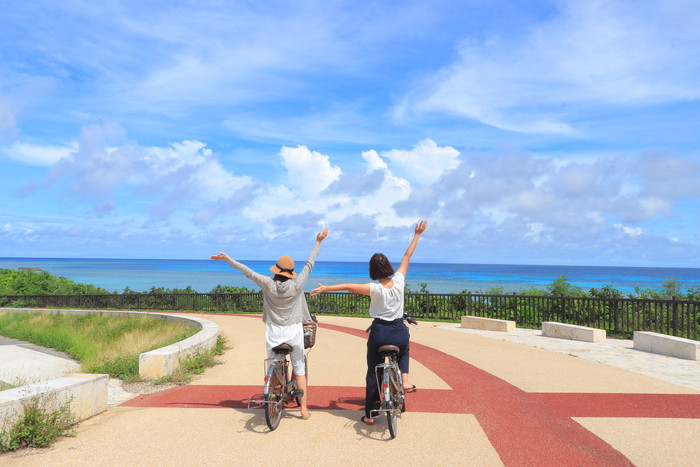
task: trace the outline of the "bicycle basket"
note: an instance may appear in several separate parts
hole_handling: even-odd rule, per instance
[[[303,324],[304,348],[307,349],[313,347],[315,344],[317,327],[317,323],[313,321],[304,321]]]

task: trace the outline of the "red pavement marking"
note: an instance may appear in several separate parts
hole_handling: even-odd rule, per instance
[[[528,393],[478,368],[441,351],[411,342],[411,357],[441,377],[453,390],[433,390],[421,389],[407,398],[408,410],[416,412],[474,414],[505,465],[614,466],[630,466],[631,462],[607,443],[576,423],[571,417],[639,417],[700,418],[700,395],[632,394],[570,394]],[[261,386],[184,386],[160,393],[140,396],[122,405],[136,407],[191,407],[246,408],[250,399],[261,398]],[[309,395],[309,407],[318,410],[361,410],[364,405],[364,387],[324,387],[312,386]],[[321,323],[321,327],[365,338],[365,331]]]
[[[532,397],[538,398],[570,417],[629,417],[652,418],[700,418],[700,395],[694,394],[626,394],[582,393],[578,394],[556,393],[530,393]]]

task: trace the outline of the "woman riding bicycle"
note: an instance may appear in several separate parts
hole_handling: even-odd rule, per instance
[[[427,221],[423,220],[415,226],[414,236],[405,253],[396,274],[386,255],[375,253],[369,261],[369,277],[379,283],[353,284],[347,283],[327,286],[320,284],[310,294],[317,295],[325,292],[344,291],[370,296],[370,306],[369,313],[373,320],[367,344],[367,364],[365,414],[362,418],[363,422],[369,425],[375,424],[370,412],[374,409],[375,401],[379,400],[378,384],[376,379],[375,366],[382,362],[377,350],[381,345],[391,344],[399,346],[398,364],[402,375],[405,392],[415,392],[417,388],[409,383],[409,330],[403,322],[404,308],[404,294],[405,278],[411,257],[421,235],[427,228]]]
[[[311,416],[307,404],[307,388],[305,371],[304,356],[303,322],[311,319],[304,293],[304,285],[312,270],[322,242],[328,234],[327,228],[317,234],[315,245],[308,257],[304,266],[298,275],[294,270],[294,260],[288,256],[281,256],[275,265],[269,269],[275,274],[271,277],[256,273],[246,266],[232,259],[225,253],[221,252],[217,255],[210,257],[215,260],[225,260],[234,268],[240,271],[260,287],[263,294],[263,312],[262,319],[266,326],[266,346],[268,358],[273,358],[272,348],[285,343],[292,345],[291,359],[294,373],[296,377],[297,387],[303,391],[300,401],[302,419],[307,420]]]

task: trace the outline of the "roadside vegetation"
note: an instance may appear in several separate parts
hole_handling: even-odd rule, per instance
[[[684,290],[681,282],[676,279],[669,279],[663,282],[661,288],[646,288],[634,287],[633,292],[624,292],[609,285],[605,285],[599,288],[591,288],[587,290],[579,286],[571,284],[566,275],[559,275],[555,280],[543,288],[535,287],[518,290],[516,294],[524,296],[540,296],[596,298],[615,298],[638,299],[669,300],[675,296],[678,300],[700,301],[700,287],[691,287]],[[503,287],[495,287],[484,290],[461,290],[460,294],[508,295],[513,293],[513,290],[509,290]],[[426,283],[421,283],[417,289],[406,288],[406,293],[430,293]]]
[[[71,399],[57,405],[52,397],[44,398],[34,397],[25,402],[19,419],[10,427],[0,426],[0,453],[17,450],[22,448],[41,447],[47,447],[53,444],[60,436],[74,436],[74,425],[77,419],[70,409]]]
[[[77,283],[64,277],[55,276],[45,271],[0,269],[0,296],[5,295],[84,295],[107,294],[119,294],[120,292],[107,290],[90,284]],[[121,293],[126,294],[173,294],[198,293],[190,286],[183,288],[167,288],[154,286],[146,291],[136,291],[127,286]],[[218,285],[207,293],[250,293],[258,291],[242,287],[235,287]]]
[[[645,288],[635,287],[632,292],[624,292],[609,285],[587,289],[571,284],[566,275],[559,275],[553,282],[543,287],[533,287],[516,291],[519,295],[532,296],[560,296],[606,298],[655,299],[669,299],[675,296],[681,300],[700,301],[700,287],[683,288],[682,283],[673,277],[663,282],[660,288]],[[63,277],[57,277],[45,271],[18,270],[0,269],[0,295],[81,295],[120,294],[117,291],[110,292],[105,289],[89,284],[76,283]],[[136,291],[127,286],[121,294],[128,295],[177,294],[185,294],[202,293],[189,286],[182,288],[168,288],[152,286],[148,291]],[[259,290],[237,287],[218,285],[205,294],[227,294],[258,293]],[[461,294],[507,295],[514,292],[503,287],[496,287],[483,290],[461,290]],[[406,293],[431,293],[423,282],[418,289],[406,288]],[[18,307],[17,302],[12,305]]]
[[[58,277],[44,271],[18,270],[0,269],[0,295],[31,295],[54,294],[58,295],[65,294],[104,294],[109,293],[107,290],[93,285],[77,283],[66,278],[62,277]]]
[[[88,373],[106,373],[112,377],[130,381],[138,380],[138,358],[139,354],[177,342],[195,334],[199,329],[186,323],[170,322],[151,316],[114,316],[104,313],[72,314],[48,313],[0,313],[0,335],[26,341],[65,352],[73,358],[80,362],[82,371]]]

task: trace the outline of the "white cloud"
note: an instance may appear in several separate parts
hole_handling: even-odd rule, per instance
[[[167,217],[174,211],[222,201],[235,196],[237,191],[251,183],[250,177],[237,177],[223,167],[215,154],[200,141],[184,141],[165,147],[143,147],[126,140],[123,128],[115,124],[86,126],[77,145],[65,148],[55,148],[55,154],[68,154],[58,159],[44,183],[66,185],[73,193],[94,195],[85,199],[95,204],[90,211],[96,214],[116,209],[119,205],[115,200],[131,197],[147,199],[155,216]],[[36,190],[39,186],[35,185],[32,189]]]
[[[700,12],[696,2],[691,0],[671,3],[663,1],[637,3],[621,1],[595,0],[583,2],[574,0],[556,3],[562,9],[546,22],[533,25],[526,35],[492,36],[483,41],[465,40],[458,50],[459,60],[437,72],[425,85],[424,89],[411,94],[402,105],[403,112],[415,111],[444,112],[471,118],[502,129],[532,133],[574,134],[578,131],[571,122],[581,110],[590,105],[614,106],[682,102],[700,97],[700,89],[697,85],[700,63],[694,58],[700,45],[700,30],[696,25]]]
[[[377,170],[384,170],[388,168],[386,163],[378,154],[375,150],[370,150],[362,153],[362,157],[365,161],[368,173]]]
[[[620,230],[621,230],[627,235],[634,238],[639,236],[643,233],[642,228],[638,227],[634,228],[629,227],[622,224],[614,224],[614,227]]]
[[[0,152],[7,157],[30,165],[43,166],[52,166],[61,160],[69,157],[79,147],[76,141],[67,146],[54,146],[38,145],[20,142],[16,142],[8,146],[0,147]]]
[[[322,218],[324,225],[343,221],[357,216],[374,219],[374,226],[381,228],[400,225],[405,226],[413,221],[397,214],[393,206],[397,202],[406,199],[411,192],[411,185],[407,180],[393,175],[379,155],[373,150],[362,153],[367,173],[379,184],[367,192],[345,191],[357,185],[353,182],[343,184],[341,168],[331,164],[330,157],[311,150],[304,146],[295,148],[283,147],[280,153],[282,165],[287,170],[284,185],[268,186],[244,210],[244,215],[257,223],[263,224],[268,238],[275,238],[283,228],[289,228],[286,223],[280,227],[275,219],[282,217],[286,219],[292,216],[316,214]],[[326,190],[337,181],[339,188]]]
[[[283,165],[287,172],[287,182],[289,186],[293,188],[304,197],[317,195],[326,189],[329,185],[338,180],[342,172],[339,167],[331,165],[329,157],[318,152],[309,150],[306,146],[300,146],[293,148],[284,146],[280,152]]]
[[[270,181],[257,177],[235,175],[202,141],[183,141],[162,147],[147,147],[128,141],[118,126],[87,127],[71,156],[60,160],[52,170],[52,182],[79,192],[78,202],[91,205],[83,212],[107,222],[122,221],[171,236],[171,231],[178,231],[177,237],[192,236],[196,242],[215,238],[215,230],[236,243],[243,237],[290,243],[303,233],[324,225],[340,230],[346,243],[365,247],[371,242],[395,242],[403,238],[400,233],[422,217],[429,220],[444,250],[434,250],[444,260],[460,260],[466,252],[488,250],[511,254],[511,258],[526,257],[523,250],[548,255],[566,248],[577,250],[613,248],[620,234],[634,239],[664,238],[668,231],[668,244],[684,245],[692,235],[687,229],[656,228],[658,218],[675,224],[680,202],[697,204],[699,196],[658,187],[660,181],[653,158],[645,154],[600,160],[553,161],[546,157],[520,152],[458,155],[455,151],[446,151],[440,167],[417,183],[394,174],[393,169],[403,164],[416,171],[425,159],[416,156],[421,151],[365,151],[353,159],[341,159],[356,172],[345,172],[332,156],[302,146],[281,148],[275,159],[283,173],[278,180]],[[695,176],[696,165],[677,155],[666,154],[660,163],[671,162],[672,172],[686,187]],[[138,236],[138,228],[119,228],[120,235]],[[428,148],[441,149],[434,142]]]
[[[433,183],[444,173],[455,168],[459,165],[458,157],[460,152],[454,148],[448,146],[440,147],[429,138],[419,142],[412,150],[400,150],[396,149],[384,152],[382,156],[390,160],[392,171],[416,184],[425,185]]]

